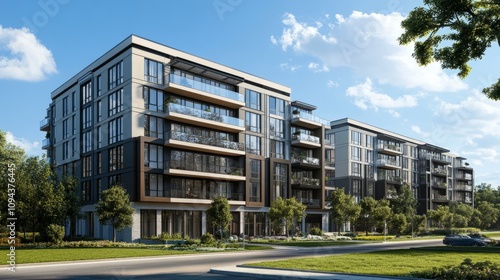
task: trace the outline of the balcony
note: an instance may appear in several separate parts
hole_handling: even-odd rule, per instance
[[[333,142],[329,139],[323,139],[325,148],[328,149],[334,149],[334,143],[331,143]]]
[[[169,74],[169,81],[167,84],[167,89],[171,92],[190,98],[220,105],[226,107],[238,109],[245,106],[244,95],[233,91],[191,79],[173,74]]]
[[[311,129],[315,129],[324,126],[328,127],[330,125],[328,120],[326,120],[311,114],[299,111],[294,111],[293,110],[291,123],[298,126],[305,127]]]
[[[46,117],[41,121],[40,122],[40,130],[43,131],[49,131],[50,129],[50,118]]]
[[[243,168],[213,165],[204,164],[200,163],[195,163],[183,161],[172,160],[164,163],[164,171],[166,174],[186,177],[190,177],[212,179],[219,180],[238,181],[242,181],[246,180]]]
[[[389,175],[379,175],[377,179],[379,181],[388,181],[400,184],[402,182],[401,177],[397,176]]]
[[[384,159],[378,159],[377,162],[377,166],[378,168],[391,169],[401,169],[400,162],[396,160]]]
[[[457,179],[464,180],[472,180],[472,174],[468,173],[458,173],[457,175]]]
[[[294,146],[306,148],[317,148],[321,147],[320,140],[320,138],[314,136],[301,133],[299,134],[293,134],[292,136],[292,140],[291,144]]]
[[[51,142],[50,138],[47,138],[43,140],[42,143],[42,149],[46,150],[50,149],[51,143]]]
[[[240,201],[244,201],[244,193],[234,193],[218,192],[196,191],[191,190],[187,191],[175,190],[169,190],[165,192],[165,197],[176,198],[199,199],[205,199],[210,200],[214,197],[218,196],[227,198],[229,200]]]
[[[393,155],[400,155],[402,154],[402,150],[401,147],[394,145],[387,144],[383,143],[385,144],[379,144],[377,147],[377,151],[380,153],[388,154]]]
[[[439,182],[435,181],[437,182],[433,182],[432,186],[433,188],[437,188],[446,189],[448,185],[446,182]]]
[[[448,202],[448,199],[446,195],[436,194],[431,194],[431,199],[436,202]]]
[[[461,191],[465,191],[472,192],[473,190],[471,185],[457,185],[456,190]]]
[[[292,186],[292,187],[307,188],[311,188],[316,189],[320,187],[321,187],[319,179],[307,177],[304,177],[300,178],[292,178],[291,182]]]
[[[181,122],[195,125],[231,132],[240,132],[244,131],[244,121],[240,119],[233,117],[217,114],[218,113],[193,108],[173,103],[168,103],[166,107],[167,111],[167,119]]]
[[[165,133],[166,145],[170,147],[193,150],[198,151],[212,153],[235,156],[241,155],[245,155],[245,147],[243,143],[234,142],[218,138],[199,135],[192,133],[188,133],[177,131],[171,131]]]
[[[292,164],[294,166],[299,167],[307,169],[313,169],[320,168],[320,162],[319,158],[308,157],[302,156],[292,156],[292,160],[291,158]]]
[[[319,199],[309,198],[297,198],[297,201],[305,205],[306,206],[310,206],[319,207]]]
[[[447,173],[447,169],[441,168],[435,168],[432,170],[432,174],[438,176],[447,176],[448,172]]]
[[[331,170],[335,169],[335,163],[334,161],[326,160],[325,158],[325,168],[328,169],[333,169]]]

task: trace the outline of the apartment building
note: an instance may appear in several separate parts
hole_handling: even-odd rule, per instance
[[[333,163],[334,170],[325,170],[329,181],[326,186],[333,186],[345,188],[348,193],[354,196],[356,201],[360,201],[364,197],[372,197],[376,199],[390,198],[405,183],[411,186],[418,201],[418,213],[422,214],[441,205],[447,205],[451,200],[473,205],[473,170],[463,157],[456,156],[446,149],[348,118],[331,121],[331,130],[327,130],[327,138],[333,145],[333,149],[326,150],[326,162]]]
[[[295,196],[307,206],[307,216],[301,223],[302,230],[306,231],[313,226],[328,228],[328,212],[325,208],[326,178],[325,172],[326,154],[333,147],[325,137],[330,123],[314,115],[314,105],[291,100],[290,88],[244,72],[132,35],[107,52],[51,93],[52,101],[39,128],[48,133],[42,145],[59,176],[74,175],[80,179],[80,194],[84,203],[82,210],[84,216],[77,224],[77,234],[106,239],[112,238],[112,228],[99,224],[94,206],[103,191],[116,184],[126,188],[135,209],[132,228],[126,229],[118,234],[118,240],[135,241],[164,233],[177,233],[194,238],[213,230],[207,226],[206,210],[214,196],[222,196],[228,199],[233,217],[229,233],[261,236],[273,233],[267,215],[270,202],[277,198]]]

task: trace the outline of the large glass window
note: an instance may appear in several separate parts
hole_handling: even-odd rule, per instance
[[[91,156],[86,156],[82,158],[82,177],[87,177],[91,176],[92,172],[92,163]]]
[[[246,88],[245,95],[246,107],[251,108],[257,110],[261,110],[261,94],[257,92],[247,89]]]
[[[91,181],[83,181],[81,185],[81,195],[82,201],[87,202],[91,200]]]
[[[102,119],[102,103],[100,99],[97,103],[97,122],[100,122]]]
[[[155,145],[147,143],[145,143],[144,146],[144,164],[146,167],[155,168],[163,168],[163,146]]]
[[[163,197],[164,195],[164,178],[162,174],[152,174],[146,173],[145,176],[145,191],[146,196],[159,197]]]
[[[91,82],[89,81],[81,86],[81,87],[82,105],[84,105],[92,101],[92,93]]]
[[[163,84],[163,73],[164,71],[163,64],[159,62],[147,59],[145,59],[144,62],[144,73],[145,77],[144,79],[148,82],[160,84]]]
[[[250,194],[249,201],[256,202],[260,202],[261,200],[261,161],[259,160],[254,159],[250,159]]]
[[[65,141],[67,142],[64,142],[62,146],[63,148],[63,153],[62,151],[63,159],[64,160],[65,160],[69,158],[69,141]]]
[[[121,61],[108,69],[108,90],[110,90],[116,87],[122,83],[123,83],[123,61]]]
[[[270,118],[270,126],[269,128],[271,137],[280,138],[285,138],[284,131],[284,120],[272,118]]]
[[[68,97],[67,95],[66,97],[64,97],[62,102],[63,108],[63,117],[67,116],[69,112],[69,108]]]
[[[274,166],[274,177],[271,196],[271,201],[276,199],[279,197],[287,197],[288,193],[287,191],[288,181],[288,165],[283,163],[276,163],[275,161]]]
[[[102,93],[102,78],[100,74],[98,77],[97,75],[97,96],[100,96]]]
[[[109,139],[109,144],[112,144],[116,142],[124,140],[123,139],[123,117],[120,117],[110,121],[108,125]]]
[[[359,163],[355,163],[353,162],[351,166],[351,175],[354,176],[361,176],[361,164]]]
[[[84,108],[81,114],[82,114],[82,129],[85,129],[91,126],[92,124],[92,107],[90,106],[88,106]]]
[[[157,227],[156,222],[156,210],[145,209],[141,209],[140,213],[141,215],[141,238],[146,239],[152,237],[156,237],[157,233],[156,230]]]
[[[87,131],[82,134],[82,153],[86,153],[91,151],[92,149],[92,135],[91,131]]]
[[[365,161],[368,163],[373,163],[373,151],[371,150],[366,150],[366,156]]]
[[[123,145],[119,145],[121,146],[114,147],[109,149],[109,171],[114,171],[120,169],[122,169],[124,165],[123,150]]]
[[[164,103],[164,94],[162,91],[155,89],[147,87],[143,87],[143,94],[145,106],[145,110],[146,109],[153,111],[163,112],[164,108],[163,109]]]
[[[365,146],[369,148],[373,147],[373,137],[374,136],[366,135],[365,142]]]
[[[250,135],[246,135],[246,152],[254,154],[261,155],[261,138],[257,136]]]
[[[63,139],[65,139],[69,137],[70,136],[69,129],[69,122],[68,124],[69,119],[70,118],[63,120],[62,126],[63,132]]]
[[[108,116],[112,116],[122,111],[123,109],[123,88],[119,90],[110,94],[108,98],[108,104],[109,112]]]
[[[271,157],[280,158],[284,158],[285,151],[285,142],[271,139],[270,142],[270,155]]]
[[[261,130],[261,115],[249,112],[246,112],[246,121],[245,119],[246,125],[246,130],[248,131],[259,132],[260,134]]]
[[[351,131],[351,142],[352,144],[361,145],[361,133],[356,131]]]
[[[161,118],[156,117],[147,115],[145,115],[144,118],[144,135],[146,136],[163,139],[164,131],[164,120]]]
[[[285,104],[284,100],[274,97],[270,96],[272,97],[269,97],[269,113],[272,114],[284,117],[285,113]]]
[[[357,147],[351,147],[351,158],[352,160],[361,161],[361,148]]]

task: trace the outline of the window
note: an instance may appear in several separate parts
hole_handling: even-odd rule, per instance
[[[351,175],[354,176],[361,176],[361,164],[359,163],[352,163],[351,168]]]
[[[119,145],[121,146],[114,147],[109,149],[109,172],[113,171],[118,170],[123,168],[123,161],[124,163],[123,154],[123,145]]]
[[[86,156],[82,158],[82,177],[90,177],[92,173],[92,165],[91,156]]]
[[[261,115],[252,113],[250,112],[246,112],[246,121],[245,119],[246,125],[246,130],[248,131],[259,132],[260,134],[261,130]]]
[[[250,135],[246,135],[246,152],[254,154],[261,155],[261,138],[257,136]]]
[[[67,96],[63,98],[62,104],[63,110],[62,109],[63,113],[63,117],[67,116],[69,112],[68,96]]]
[[[91,200],[91,181],[84,181],[83,183],[82,181],[81,194],[82,201],[87,202]]]
[[[366,178],[368,178],[373,179],[374,177],[374,167],[370,165],[367,165],[366,171],[367,175],[366,173]]]
[[[76,156],[77,149],[76,144],[76,138],[74,138],[70,141],[72,141],[72,157]]]
[[[70,136],[68,122],[69,119],[65,119],[65,121],[64,119],[62,124],[63,136],[62,134],[64,140],[65,139],[69,137]]]
[[[246,103],[246,107],[251,108],[257,110],[261,110],[261,100],[260,93],[247,89],[246,90],[245,99]]]
[[[102,172],[102,153],[100,152],[98,153],[97,154],[97,174],[101,174]]]
[[[145,176],[145,186],[146,196],[161,197],[165,196],[164,195],[164,184],[163,175],[159,174],[150,174],[146,173]]]
[[[352,160],[361,161],[361,148],[357,147],[351,147],[351,158]]]
[[[108,125],[109,139],[109,140],[108,144],[112,144],[116,142],[124,140],[123,139],[123,117],[120,117],[110,121]]]
[[[82,134],[82,153],[86,153],[91,151],[92,149],[92,135],[91,131],[87,131]]]
[[[163,84],[163,65],[162,63],[147,59],[145,59],[144,62],[144,73],[145,77],[144,79],[148,82],[160,84]]]
[[[89,81],[81,86],[82,104],[83,106],[91,101],[92,101],[92,95],[91,86],[91,82]]]
[[[279,119],[271,118],[270,119],[270,129],[269,127],[271,137],[281,138],[285,138],[284,131],[284,121]]]
[[[72,112],[76,111],[76,93],[74,92],[72,92]]]
[[[102,146],[102,128],[100,125],[97,129],[97,148],[101,148]]]
[[[143,96],[145,105],[145,109],[147,109],[153,111],[163,112],[164,108],[163,109],[164,103],[164,94],[162,91],[147,87],[143,87]]]
[[[288,175],[288,165],[283,163],[274,163],[274,177],[271,196],[271,202],[279,197],[287,197]]]
[[[84,129],[89,128],[92,124],[92,107],[90,106],[86,107],[85,107],[82,112],[82,129]]]
[[[147,239],[151,237],[156,237],[157,235],[156,229],[157,227],[156,210],[142,209],[140,210],[141,228],[141,238],[143,239]]]
[[[64,142],[62,146],[63,150],[62,152],[63,158],[63,160],[65,160],[69,158],[69,141],[65,141],[67,142]]]
[[[97,184],[98,200],[102,199],[101,198],[102,190],[102,179],[97,179]]]
[[[366,147],[371,148],[373,145],[373,136],[367,135],[366,134],[365,145]]]
[[[97,122],[100,122],[102,119],[102,104],[100,99],[97,103]]]
[[[72,135],[75,135],[76,133],[76,117],[74,114],[72,117],[72,131],[73,131]]]
[[[108,116],[112,116],[122,111],[123,109],[123,88],[119,90],[110,94],[108,98],[108,102],[109,106],[108,105],[109,111]]]
[[[365,161],[368,163],[373,163],[373,152],[370,150],[366,150],[366,154]]]
[[[285,113],[285,104],[284,100],[274,97],[269,97],[269,103],[270,101],[269,108],[269,113],[272,114],[284,117]]]
[[[254,159],[250,159],[250,196],[249,201],[256,202],[260,202],[261,200],[261,167],[261,161],[259,160]]]
[[[116,64],[112,67],[108,69],[108,90],[110,90],[116,87],[122,83],[123,81],[123,61],[120,61],[120,62]]]
[[[98,77],[97,75],[97,81],[96,79],[97,87],[97,96],[100,96],[102,93],[102,78],[100,74]]]
[[[361,133],[356,131],[351,131],[351,142],[352,144],[361,145]]]
[[[163,146],[156,145],[145,143],[144,146],[144,164],[146,167],[155,168],[163,168]]]
[[[144,126],[144,135],[146,136],[163,139],[164,131],[163,129],[164,125],[164,121],[162,118],[158,118],[153,116],[145,115],[144,117],[145,121]]]
[[[284,158],[284,154],[285,142],[271,139],[270,142],[270,155],[271,157],[280,158]]]
[[[109,176],[108,181],[108,186],[112,187],[115,186],[123,186],[123,176],[122,174],[119,174],[115,175]]]

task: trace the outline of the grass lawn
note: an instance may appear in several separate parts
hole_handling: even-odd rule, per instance
[[[487,260],[500,265],[500,248],[496,247],[488,247],[484,248],[476,247],[428,247],[424,248],[393,250],[365,253],[358,253],[343,255],[321,257],[305,258],[297,258],[280,261],[267,262],[247,264],[253,266],[292,269],[363,274],[383,275],[394,276],[405,276],[414,271],[424,271],[436,267],[460,264],[464,259],[469,258],[474,262],[483,261]]]
[[[43,249],[26,249],[18,248],[16,251],[16,264],[21,264],[47,262],[71,261],[101,259],[134,257],[157,256],[163,256],[185,254],[205,253],[207,252],[183,251],[159,249],[147,248],[65,248]],[[272,249],[271,247],[267,246],[246,245],[244,250],[261,250]],[[5,256],[9,251],[1,249],[0,254]]]
[[[285,241],[281,242],[274,242],[266,243],[264,244],[280,245],[287,246],[308,247],[313,247],[332,246],[355,245],[360,244],[373,243],[374,242],[356,241]]]

